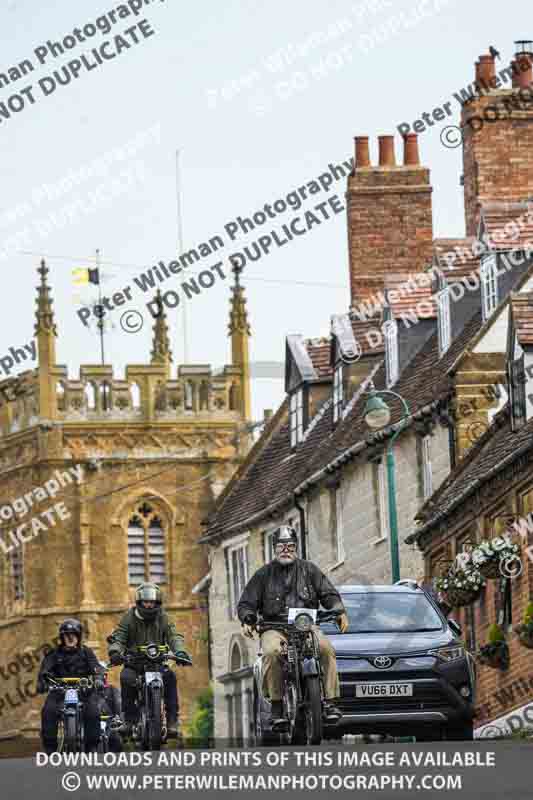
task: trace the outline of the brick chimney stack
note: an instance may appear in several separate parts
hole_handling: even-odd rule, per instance
[[[432,208],[429,170],[420,164],[416,134],[407,134],[403,144],[403,165],[396,165],[393,135],[378,136],[379,162],[376,166],[370,163],[368,137],[364,136],[355,137],[355,171],[348,177],[347,209],[351,296],[352,307],[384,289],[386,275],[393,273],[410,273],[424,270],[432,261]]]
[[[464,197],[466,229],[466,236],[477,236],[481,203],[499,200],[514,202],[524,200],[533,193],[533,97],[532,42],[516,42],[517,51],[511,64],[497,73],[494,56],[487,54],[481,55],[475,66],[476,81],[482,81],[480,92],[461,109],[461,122],[463,133]],[[531,95],[531,101],[527,102],[526,95]]]

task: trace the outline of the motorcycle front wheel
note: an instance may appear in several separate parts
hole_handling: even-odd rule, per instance
[[[75,715],[69,715],[64,715],[63,722],[64,732],[62,752],[71,753],[78,752],[78,730],[77,719]]]
[[[307,676],[305,683],[305,690],[304,694],[305,700],[305,725],[307,744],[320,744],[323,737],[322,704],[319,676]]]
[[[148,750],[158,751],[161,749],[162,741],[162,710],[161,706],[162,702],[161,691],[160,687],[151,687],[150,694],[150,709],[149,716],[147,720],[147,730]]]

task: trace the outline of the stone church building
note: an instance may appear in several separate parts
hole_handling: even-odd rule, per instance
[[[38,735],[42,697],[33,698],[40,654],[34,651],[54,641],[59,623],[68,615],[82,620],[86,642],[102,660],[107,657],[106,638],[133,600],[136,585],[145,580],[157,581],[163,591],[165,605],[193,657],[194,669],[177,671],[183,722],[187,722],[196,694],[209,684],[207,612],[204,594],[193,590],[208,571],[205,549],[198,543],[201,522],[244,455],[249,442],[250,392],[248,369],[248,327],[243,290],[237,277],[232,291],[230,323],[232,362],[216,375],[208,364],[188,364],[173,368],[166,320],[163,312],[155,322],[150,362],[127,365],[124,379],[115,378],[112,365],[81,365],[79,378],[69,378],[66,367],[56,362],[57,323],[45,262],[40,265],[35,328],[38,367],[1,382],[0,419],[0,740],[14,740]],[[113,683],[118,683],[119,669],[111,672]]]

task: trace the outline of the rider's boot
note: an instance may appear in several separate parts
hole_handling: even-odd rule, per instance
[[[332,700],[326,700],[323,705],[323,718],[326,723],[330,725],[334,725],[338,723],[342,717],[342,713]]]
[[[283,709],[281,700],[273,700],[271,703],[271,721],[272,729],[278,731],[283,730],[287,727],[288,721],[283,715]]]
[[[168,717],[167,720],[167,738],[178,738],[178,723],[176,718]]]

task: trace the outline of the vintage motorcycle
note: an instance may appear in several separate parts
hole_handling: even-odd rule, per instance
[[[323,720],[324,688],[318,640],[313,629],[315,623],[333,621],[339,616],[339,612],[318,611],[313,609],[289,609],[287,622],[261,620],[255,627],[259,635],[268,630],[279,630],[286,637],[281,645],[282,689],[282,704],[286,725],[283,731],[274,731],[270,724],[270,702],[262,694],[261,654],[254,667],[254,736],[256,746],[307,744],[320,744],[326,732]]]
[[[72,753],[85,751],[85,742],[83,716],[83,705],[85,696],[93,689],[93,679],[88,677],[57,678],[47,675],[48,691],[61,692],[64,696],[63,705],[60,716],[58,730],[58,746],[59,752]]]
[[[167,645],[159,645],[151,643],[125,653],[121,660],[126,666],[131,666],[137,673],[137,705],[139,713],[139,720],[133,728],[133,738],[137,745],[148,751],[158,751],[167,739],[166,710],[164,700],[164,689],[162,672],[166,667],[166,661],[173,660],[176,664],[184,666],[190,664],[176,658]]]

